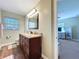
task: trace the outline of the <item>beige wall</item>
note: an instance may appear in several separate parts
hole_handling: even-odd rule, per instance
[[[11,43],[12,42],[16,42],[14,41],[19,39],[19,33],[23,33],[24,31],[24,16],[20,15],[10,12],[2,10],[1,13],[2,11],[2,19],[6,17],[10,17],[15,18],[18,20],[19,20],[20,26],[19,25],[19,30],[4,30],[3,33],[3,39],[1,41],[2,44]],[[6,36],[12,36],[8,39],[6,39]]]
[[[1,22],[1,9],[0,11],[0,24]]]
[[[56,16],[53,16],[57,14],[54,14],[54,13],[56,9],[54,11],[55,6],[54,8],[54,1],[48,0],[40,0],[39,4],[37,5],[36,9],[38,9],[39,13],[39,29],[37,30],[30,30],[32,31],[36,31],[42,33],[43,33],[42,46],[42,51],[44,55],[48,57],[48,59],[55,59],[55,49],[57,46],[55,48],[56,43],[55,38],[56,40],[56,21],[54,21],[54,20]],[[29,30],[27,29],[27,31],[31,31]],[[57,58],[57,55],[56,56]]]
[[[58,29],[57,23],[58,25],[57,16],[57,0],[51,0],[51,41],[52,49],[51,47],[52,54],[51,55],[52,59],[58,59],[58,32],[57,27]]]

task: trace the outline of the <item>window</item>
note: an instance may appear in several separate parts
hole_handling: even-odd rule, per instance
[[[17,19],[13,18],[5,18],[3,19],[4,29],[9,30],[18,30],[19,28],[19,21]]]

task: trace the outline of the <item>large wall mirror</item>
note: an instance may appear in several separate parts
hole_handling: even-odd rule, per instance
[[[33,16],[28,18],[28,29],[39,29],[39,14],[38,13],[34,15]]]

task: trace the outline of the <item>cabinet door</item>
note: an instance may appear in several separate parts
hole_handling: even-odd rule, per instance
[[[25,48],[24,46],[25,54],[29,55],[29,39],[27,38],[25,38],[24,43]]]
[[[36,37],[38,38],[32,38],[30,41],[30,55],[31,57],[29,58],[34,59],[39,59],[41,56],[41,37]]]

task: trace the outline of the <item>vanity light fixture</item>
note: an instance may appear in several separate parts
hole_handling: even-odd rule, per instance
[[[39,13],[38,11],[36,12],[30,16],[30,18],[34,16]]]
[[[38,13],[37,9],[33,9],[29,14],[27,14],[28,19],[29,18],[37,14]]]

